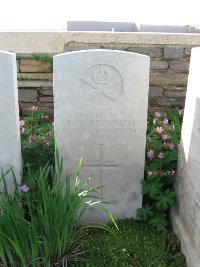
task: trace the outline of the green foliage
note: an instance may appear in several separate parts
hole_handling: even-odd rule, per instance
[[[166,190],[165,191],[160,193],[157,198],[156,207],[159,210],[167,210],[176,203],[176,193],[172,191],[172,192],[168,189]]]
[[[24,76],[20,76],[22,77],[18,77],[18,81],[28,81],[33,80],[31,78]]]
[[[52,118],[44,112],[37,109],[37,107],[32,107],[28,115],[23,117],[20,121],[21,138],[22,146],[22,155],[24,164],[25,174],[27,169],[27,164],[33,169],[37,169],[37,168],[45,165],[49,160],[53,160],[54,150],[54,138],[53,127],[52,122],[53,124]]]
[[[82,253],[77,250],[81,243],[80,232],[89,227],[106,230],[113,234],[115,230],[104,224],[88,225],[81,226],[81,218],[90,207],[98,207],[104,210],[106,209],[100,205],[105,204],[98,196],[96,188],[89,186],[90,178],[82,185],[79,177],[81,165],[81,160],[77,170],[76,178],[72,178],[68,173],[63,181],[62,176],[62,162],[59,160],[58,153],[56,153],[56,168],[48,164],[44,167],[39,169],[35,172],[29,169],[27,177],[27,184],[21,187],[22,193],[19,192],[19,186],[14,178],[15,190],[13,196],[8,193],[6,185],[6,179],[5,175],[1,176],[4,182],[4,188],[1,193],[0,204],[1,217],[0,218],[0,266],[2,262],[6,266],[13,266],[24,267],[31,266],[35,267],[42,266],[48,267],[53,266],[66,266],[71,262],[80,260]],[[74,190],[71,189],[71,181],[74,186]],[[113,216],[109,217],[113,222]],[[107,209],[105,213],[109,214]]]
[[[153,217],[154,215],[153,210],[152,212],[152,207],[150,207],[147,203],[147,205],[140,209],[139,208],[137,214],[140,219],[144,221],[147,221],[149,217]]]
[[[180,253],[180,244],[176,236],[172,232],[168,231],[159,232],[155,231],[154,227],[147,224],[131,220],[132,219],[127,219],[123,220],[117,221],[119,228],[118,239],[115,239],[114,236],[108,233],[95,230],[88,230],[82,235],[83,242],[79,249],[80,252],[85,251],[85,255],[86,261],[77,264],[73,264],[73,267],[104,267],[102,266],[111,267],[155,267],[186,267],[185,257]]]
[[[146,153],[145,176],[145,180],[141,182],[144,196],[144,206],[137,211],[138,218],[147,222],[158,230],[164,230],[170,221],[167,221],[169,210],[176,202],[176,195],[173,187],[178,156],[178,147],[180,140],[182,117],[182,110],[180,110],[178,115],[176,112],[164,113],[156,112],[154,116],[150,115],[148,117],[147,139],[146,144]]]
[[[143,188],[143,192],[144,194],[148,194],[151,198],[155,198],[160,192],[162,188],[162,184],[158,179],[154,179],[152,180],[146,180],[142,181]]]
[[[149,225],[153,226],[153,227],[159,231],[163,231],[165,226],[166,226],[168,222],[166,218],[166,214],[164,212],[160,211],[158,212],[160,213],[155,214],[154,212],[154,215],[149,217],[147,221],[148,221]]]
[[[53,65],[53,58],[48,55],[43,55],[33,54],[32,57],[32,59],[38,61],[49,64]]]

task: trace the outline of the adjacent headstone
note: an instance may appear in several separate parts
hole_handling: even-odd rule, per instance
[[[77,165],[81,157],[83,158],[83,164],[81,172],[81,176],[85,179],[91,175],[93,176],[92,183],[96,186],[102,186],[101,191],[103,198],[114,203],[108,207],[116,218],[135,217],[136,210],[142,206],[141,181],[143,178],[144,169],[146,132],[149,79],[149,57],[137,54],[127,52],[106,50],[90,50],[61,54],[54,57],[54,88],[55,136],[58,144],[60,155],[63,158],[65,170],[73,174],[75,173]],[[107,221],[106,217],[96,210],[91,210],[87,217],[87,220],[96,220]]]
[[[6,173],[12,167],[18,182],[20,183],[21,176],[22,172],[21,149],[20,137],[19,118],[18,96],[17,79],[16,54],[12,53],[0,51],[0,169],[1,173]],[[9,191],[12,192],[13,188],[13,175],[11,170],[6,176],[6,179]]]
[[[175,187],[177,192],[178,202],[176,207],[172,213],[172,221],[174,230],[180,238],[181,242],[182,252],[186,255],[188,267],[200,267],[200,48],[193,48],[192,52],[190,64],[189,76],[185,108],[182,130],[177,174]]]

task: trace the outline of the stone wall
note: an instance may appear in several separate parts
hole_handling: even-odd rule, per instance
[[[39,108],[44,110],[53,115],[53,78],[52,67],[53,69],[52,60],[52,55],[43,55],[37,56],[29,54],[23,55],[17,54],[18,78],[19,103],[21,113],[26,114],[29,108],[33,106],[38,106]],[[48,60],[50,62],[45,62],[44,59]]]
[[[200,46],[200,36],[197,34],[169,34],[147,33],[130,33],[72,32],[51,32],[37,33],[0,33],[0,50],[8,50],[17,53],[18,75],[18,82],[20,109],[22,113],[26,113],[27,109],[34,105],[46,110],[51,113],[53,112],[53,96],[52,89],[53,85],[52,76],[52,57],[56,54],[65,52],[89,49],[115,49],[144,54],[150,56],[151,60],[149,103],[151,110],[159,110],[180,107],[184,106],[190,57],[192,47]]]

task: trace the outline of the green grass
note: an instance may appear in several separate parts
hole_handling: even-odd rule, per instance
[[[50,55],[45,55],[33,54],[32,57],[32,59],[38,61],[49,64],[53,65],[53,57],[49,56]]]
[[[180,251],[180,244],[176,236],[171,232],[166,230],[161,232],[155,231],[155,229],[146,224],[139,222],[135,222],[132,220],[126,219],[117,222],[119,227],[119,239],[112,235],[98,230],[87,230],[83,238],[83,242],[80,248],[80,251],[85,251],[85,261],[72,266],[85,267],[187,267],[185,258]]]

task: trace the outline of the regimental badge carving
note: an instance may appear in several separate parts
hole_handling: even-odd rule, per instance
[[[112,104],[112,103],[117,101],[121,96],[123,92],[123,81],[121,76],[119,72],[114,68],[108,65],[103,64],[99,64],[93,66],[86,70],[84,74],[81,79],[81,95],[90,103],[99,106],[104,106]]]

